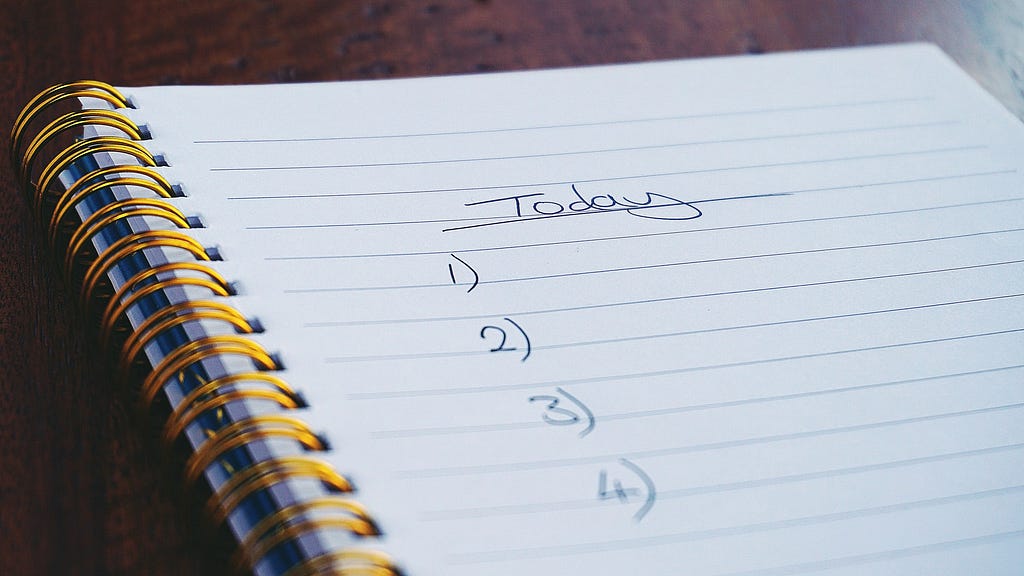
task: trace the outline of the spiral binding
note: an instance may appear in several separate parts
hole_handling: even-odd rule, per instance
[[[257,441],[291,440],[306,454],[328,449],[324,441],[299,419],[281,412],[302,407],[301,399],[286,382],[271,373],[281,368],[277,360],[248,336],[262,331],[260,325],[223,301],[191,297],[177,303],[166,297],[170,290],[199,287],[222,299],[234,294],[227,280],[207,264],[213,257],[187,231],[197,224],[167,200],[182,194],[156,169],[165,163],[139,142],[151,138],[148,127],[138,125],[117,110],[135,107],[118,89],[98,81],[81,81],[51,87],[32,99],[15,120],[11,135],[11,165],[34,212],[46,226],[46,236],[70,283],[77,284],[83,311],[98,309],[100,346],[115,353],[118,379],[137,382],[140,406],[147,412],[167,385],[177,382],[184,394],[163,423],[162,442],[169,449],[191,426],[202,421],[205,440],[194,447],[185,464],[184,483],[192,487],[215,465],[229,473],[205,503],[205,516],[217,527],[247,502],[286,481],[301,478],[314,479],[333,492],[270,509],[238,536],[239,546],[232,561],[237,569],[254,571],[276,553],[287,560],[273,564],[290,576],[331,573],[350,575],[400,576],[399,570],[385,553],[361,547],[297,554],[298,539],[315,531],[339,531],[360,538],[380,535],[377,525],[363,506],[349,497],[353,489],[349,480],[319,458],[304,454],[242,459],[230,456]],[[102,102],[113,109],[84,109],[62,114],[33,132],[31,128],[52,107],[83,99]],[[230,372],[212,379],[204,375],[204,361],[247,358],[257,370]],[[280,412],[255,413],[239,419],[226,418],[226,406],[239,401],[271,402]],[[235,334],[210,334],[189,338],[185,325],[221,325]],[[135,230],[127,222],[163,221],[176,228]],[[88,132],[48,158],[47,151],[74,132]],[[158,249],[168,261],[153,265],[146,256]],[[100,166],[96,158],[130,158],[113,166]],[[162,352],[158,360],[142,359],[154,346]],[[111,275],[115,269],[122,278],[116,287]],[[291,545],[290,556],[281,552]]]

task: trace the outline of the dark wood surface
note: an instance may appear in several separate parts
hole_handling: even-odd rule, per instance
[[[417,76],[777,51],[916,40],[936,42],[1019,117],[1024,115],[1024,1],[996,0],[635,0],[239,1],[134,0],[130,2],[29,0],[7,2],[0,10],[0,126],[6,134],[20,106],[46,85],[74,79],[95,78],[122,85],[296,82]],[[153,449],[150,429],[134,415],[122,391],[107,378],[106,365],[91,346],[88,326],[77,315],[5,162],[0,160],[0,468],[0,574],[226,574],[227,545],[204,536],[188,495],[180,493],[176,473]]]

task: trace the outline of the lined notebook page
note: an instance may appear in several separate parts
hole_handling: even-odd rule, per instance
[[[258,340],[283,358],[287,377],[313,407],[303,416],[330,439],[332,465],[352,478],[386,534],[382,542],[412,576],[558,574],[1011,574],[1024,563],[1024,141],[1023,127],[932,46],[905,46],[434,79],[291,86],[131,89],[136,119],[152,127],[151,147],[172,164],[165,172],[189,193],[178,205],[208,225],[195,236],[223,252],[223,271],[239,282],[238,306],[267,327]]]

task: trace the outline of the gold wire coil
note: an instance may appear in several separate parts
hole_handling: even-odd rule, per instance
[[[133,216],[162,218],[183,229],[190,225],[178,208],[159,200],[134,197],[115,201],[88,215],[82,223],[69,228],[65,223],[81,202],[94,193],[117,187],[144,189],[164,199],[176,195],[174,188],[155,168],[158,159],[137,141],[146,137],[145,130],[122,114],[104,109],[87,109],[58,116],[28,138],[28,128],[47,109],[63,101],[86,98],[102,100],[114,108],[130,107],[129,101],[113,87],[102,82],[82,81],[56,86],[40,93],[19,114],[11,131],[10,162],[37,216],[54,203],[47,230],[51,247],[56,248],[63,233],[68,233],[63,256],[69,279],[92,238],[116,222]],[[364,537],[380,534],[364,508],[353,500],[330,497],[302,502],[280,509],[265,517],[248,533],[236,555],[239,566],[256,566],[272,549],[309,531],[339,528]],[[268,373],[255,371],[221,376],[190,391],[175,408],[163,427],[164,444],[172,443],[199,416],[238,400],[259,399],[272,400],[285,409],[297,408],[303,403],[287,383]],[[294,477],[313,478],[340,492],[351,492],[352,484],[323,460],[302,456],[288,456],[258,462],[234,473],[206,502],[205,513],[218,525],[251,495]],[[127,279],[107,302],[101,320],[102,343],[107,344],[121,317],[144,297],[174,286],[200,286],[224,297],[231,294],[230,286],[218,272],[197,262],[170,262],[142,270]],[[232,450],[262,438],[281,437],[294,439],[308,450],[325,450],[323,442],[299,419],[285,415],[262,414],[227,424],[195,449],[186,464],[186,483],[194,483],[208,467]],[[141,402],[147,409],[161,388],[175,374],[182,378],[189,366],[218,355],[240,355],[250,358],[258,369],[278,370],[275,360],[253,340],[232,334],[201,337],[172,350],[150,370],[141,384]],[[213,300],[192,300],[163,307],[136,326],[121,347],[119,371],[126,374],[141,351],[166,331],[194,320],[223,320],[242,333],[253,333],[253,326],[235,308]],[[200,242],[174,230],[148,230],[116,239],[85,268],[79,296],[86,307],[109,272],[124,259],[151,248],[186,250],[200,262],[211,259]],[[288,576],[319,573],[325,570],[353,576],[399,576],[388,555],[374,550],[352,549],[322,555],[293,567]],[[139,163],[96,168],[61,190],[50,190],[76,161],[102,154],[126,155]],[[117,129],[121,135],[101,135],[77,141],[47,160],[34,183],[32,178],[43,155],[64,132],[91,125]],[[341,514],[299,519],[304,512],[333,508]],[[177,276],[182,272],[194,272],[205,276]]]
[[[165,356],[144,379],[140,391],[140,405],[144,411],[148,411],[153,400],[166,381],[192,364],[217,355],[241,355],[249,357],[259,367],[266,370],[277,370],[278,366],[266,351],[252,340],[243,337],[231,335],[217,335],[203,337],[177,348]]]
[[[401,576],[399,572],[388,555],[380,551],[369,549],[348,549],[328,553],[305,561],[289,569],[283,576],[312,576],[323,574],[328,570],[336,576]]]
[[[105,101],[114,108],[127,108],[131,107],[127,99],[116,89],[108,84],[96,81],[87,80],[63,84],[52,87],[43,91],[34,98],[23,108],[12,127],[11,138],[11,149],[12,167],[17,165],[16,159],[26,127],[43,111],[51,106],[64,100],[79,98],[93,98]]]
[[[143,232],[135,233],[119,239],[106,248],[88,267],[81,285],[80,300],[83,309],[87,308],[92,295],[97,285],[110,269],[121,260],[137,252],[156,247],[171,248],[180,248],[192,254],[196,259],[209,261],[210,257],[200,243],[191,237],[176,231],[162,230],[149,230]],[[68,277],[72,276],[69,271]]]
[[[35,191],[33,195],[33,208],[41,220],[43,200],[54,179],[71,164],[83,158],[101,153],[122,153],[133,157],[147,166],[157,166],[157,160],[146,148],[134,141],[115,137],[102,136],[79,141],[66,148],[51,160],[44,169],[35,185]],[[27,189],[32,189],[31,174],[25,174],[23,180],[23,186]]]
[[[264,539],[256,542],[246,555],[242,555],[243,560],[237,561],[236,567],[240,570],[246,567],[252,568],[271,550],[284,542],[296,539],[303,534],[311,531],[325,529],[338,529],[359,535],[374,535],[365,533],[372,529],[372,525],[362,519],[351,517],[337,517],[335,518],[321,518],[304,520],[281,527],[278,531]]]
[[[252,325],[234,308],[220,302],[202,300],[204,301],[188,301],[168,306],[153,314],[135,328],[123,344],[117,372],[125,377],[138,354],[155,338],[168,329],[192,321],[196,321],[205,319],[223,321],[231,325],[237,332],[251,334],[255,331]]]
[[[113,202],[91,214],[81,225],[76,228],[69,239],[64,255],[64,268],[69,274],[75,260],[88,241],[96,234],[108,226],[119,220],[131,217],[144,216],[158,217],[169,221],[174,224],[180,229],[192,228],[183,213],[175,207],[162,201],[148,198],[131,198]]]
[[[19,175],[23,180],[26,174],[31,174],[36,156],[45,146],[62,133],[73,128],[88,126],[104,126],[120,130],[128,137],[134,140],[141,140],[144,136],[141,128],[119,113],[106,110],[81,110],[66,114],[54,120],[45,127],[33,138],[21,159]]]
[[[203,471],[211,465],[225,453],[261,438],[282,437],[290,438],[300,443],[305,449],[313,451],[324,451],[326,447],[317,435],[312,432],[302,421],[290,416],[270,414],[252,416],[235,422],[218,430],[205,442],[197,447],[186,461],[185,470],[185,482],[187,487],[191,487],[199,478]]]
[[[242,501],[257,491],[268,488],[290,478],[301,476],[315,478],[340,492],[352,492],[352,487],[349,481],[323,460],[302,456],[285,456],[259,462],[237,472],[221,485],[207,501],[205,507],[205,514],[214,526],[219,526]]]
[[[211,410],[218,410],[232,402],[242,400],[266,400],[276,402],[282,409],[289,410],[298,408],[300,404],[295,397],[276,389],[240,389],[226,392],[206,398],[193,404],[188,404],[180,417],[165,424],[165,443],[169,437],[172,442],[184,429],[202,414]]]
[[[134,293],[121,304],[126,305],[126,309],[145,297],[174,286],[198,285],[213,290],[219,288],[216,284],[202,278],[180,277],[174,277],[145,287]],[[132,360],[141,350],[141,346],[148,344],[148,340],[141,343],[140,347],[132,352],[131,357],[124,353],[119,360],[118,367],[118,379],[122,382],[127,382],[131,374]],[[133,331],[126,341],[137,337],[138,331]],[[187,306],[192,302],[188,301],[179,304]],[[197,319],[195,317],[186,319]],[[252,333],[251,329],[248,333]]]
[[[208,289],[216,295],[228,297],[229,293],[221,283],[205,278],[187,277],[179,277],[175,276],[144,286],[124,299],[119,301],[111,300],[110,304],[117,304],[113,308],[113,315],[108,322],[106,315],[102,320],[101,336],[100,340],[105,350],[111,346],[109,340],[113,333],[118,318],[141,300],[158,292],[177,286],[195,286]],[[127,366],[119,363],[119,373],[123,381],[127,376]]]
[[[164,273],[187,271],[199,272],[207,276],[209,280],[187,276],[173,277],[156,282],[143,288],[157,284],[168,283],[179,278],[189,278],[189,282],[183,281],[165,286],[191,284],[208,288],[215,294],[222,296],[229,296],[231,292],[229,283],[216,271],[200,263],[183,261],[185,262],[170,262],[139,271],[121,285],[108,302],[101,316],[101,324],[100,341],[104,349],[109,348],[109,339],[119,318],[140,298],[157,290],[152,288],[145,294],[136,297],[134,293],[126,299],[128,292],[135,290],[140,283]]]
[[[300,404],[299,398],[290,386],[280,378],[265,372],[246,372],[216,378],[194,389],[186,395],[176,407],[165,423],[162,436],[164,446],[169,448],[187,426],[199,415],[209,410],[218,408],[231,401],[248,397],[256,397],[276,401],[283,409],[296,409]],[[228,391],[214,396],[221,388],[256,381],[271,385],[274,389],[245,389]]]
[[[150,166],[124,165],[101,168],[90,172],[83,176],[61,193],[54,207],[49,224],[49,239],[51,247],[55,245],[59,230],[59,225],[67,216],[68,212],[89,195],[100,190],[117,186],[133,186],[147,189],[164,198],[171,198],[174,194],[173,186]],[[145,175],[148,179],[120,176],[129,173]],[[107,176],[118,176],[108,180]]]
[[[270,535],[271,531],[287,524],[299,516],[311,512],[334,509],[359,522],[353,525],[350,531],[361,536],[373,536],[381,534],[366,509],[355,500],[334,496],[330,496],[300,502],[280,509],[262,519],[246,533],[234,555],[233,562],[236,569],[240,572],[247,568],[253,568],[270,549],[281,542],[268,546],[256,547]],[[274,532],[275,536],[281,532]]]

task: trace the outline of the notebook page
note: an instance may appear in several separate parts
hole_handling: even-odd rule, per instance
[[[283,358],[286,378],[312,405],[303,416],[331,441],[331,464],[353,479],[385,534],[383,545],[412,576],[487,574],[799,574],[1014,573],[1024,560],[1024,140],[1023,127],[932,46],[904,46],[447,78],[289,86],[131,89],[136,120],[151,125],[153,150],[168,156],[167,177],[182,183],[189,197],[175,201],[183,211],[200,214],[208,226],[194,235],[225,255],[220,267],[239,283],[237,305],[267,328],[256,339]]]

